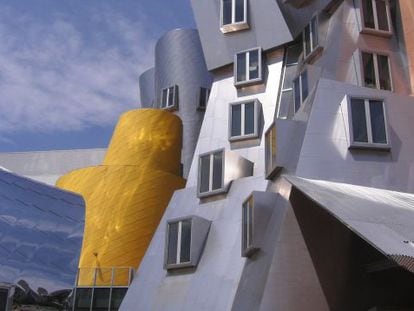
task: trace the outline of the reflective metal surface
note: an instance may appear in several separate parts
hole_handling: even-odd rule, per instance
[[[84,201],[80,196],[28,179],[6,171],[0,170],[0,282],[15,283],[22,279],[26,281],[32,289],[42,287],[49,291],[53,291],[72,287],[75,280],[84,226]]]

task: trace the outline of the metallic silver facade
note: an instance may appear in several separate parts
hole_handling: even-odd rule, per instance
[[[155,103],[155,70],[156,69],[152,68],[146,71],[140,75],[139,79],[140,99],[140,108],[153,108]]]
[[[39,287],[44,287],[48,292],[72,288],[75,281],[84,228],[84,201],[80,196],[28,179],[6,171],[0,170],[0,283],[8,283],[15,284],[20,280],[25,280],[34,291]]]

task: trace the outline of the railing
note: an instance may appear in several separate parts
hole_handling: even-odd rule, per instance
[[[131,283],[133,278],[134,272],[134,267],[95,267],[87,268],[83,267],[78,269],[75,287],[128,287]]]

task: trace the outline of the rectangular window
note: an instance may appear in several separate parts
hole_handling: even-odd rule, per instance
[[[210,93],[210,89],[205,88],[201,87],[200,89],[199,102],[198,109],[202,110],[206,110],[205,109],[207,105]]]
[[[178,106],[178,87],[177,85],[166,88],[162,90],[161,102],[161,106],[160,108],[164,109],[168,109],[177,108]]]
[[[248,101],[236,103],[231,103],[229,113],[229,140],[232,141],[244,139],[254,138],[258,138],[259,126],[259,107],[260,103],[256,100],[251,100],[253,101]]]
[[[267,131],[265,135],[265,157],[266,177],[270,177],[274,171],[276,167],[276,126],[274,123]]]
[[[0,311],[5,311],[10,309],[11,311],[11,308],[8,308],[9,298],[9,289],[5,288],[0,288]]]
[[[294,105],[294,109],[296,113],[306,99],[308,95],[308,79],[307,72],[305,69],[298,77],[293,80]]]
[[[223,33],[231,32],[246,29],[250,28],[247,21],[247,0],[221,0],[221,28],[220,28]]]
[[[363,77],[365,87],[375,88],[383,90],[392,90],[392,84],[390,64],[388,56],[374,53],[366,52],[361,52],[362,57]]]
[[[253,209],[254,207],[253,196],[251,196],[243,203],[242,208],[242,253],[246,256],[253,247]]]
[[[386,121],[383,100],[372,99],[350,98],[350,114],[352,130],[351,131],[351,147],[369,147],[389,149],[389,144],[387,134]]]
[[[390,25],[391,25],[389,4],[389,0],[362,0],[362,11],[364,30],[373,30],[377,32],[390,34],[391,30]]]
[[[173,222],[168,224],[168,232],[167,261],[167,265],[174,265],[186,263],[190,263],[191,245],[191,227],[192,223],[190,219]]]
[[[199,161],[199,181],[198,188],[199,194],[214,193],[222,190],[223,186],[223,171],[224,167],[223,163],[224,159],[223,152],[222,150],[203,155],[200,156]]]
[[[235,85],[245,85],[249,84],[258,83],[262,81],[262,53],[261,48],[257,48],[237,53],[235,57]]]
[[[317,16],[314,16],[311,20],[311,21],[305,28],[302,35],[303,40],[303,44],[304,58],[306,58],[319,46],[318,31],[318,21]]]

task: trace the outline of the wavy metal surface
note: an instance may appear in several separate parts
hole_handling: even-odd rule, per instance
[[[166,111],[151,109],[143,109],[130,111],[122,115],[116,128],[104,160],[103,165],[76,170],[60,178],[57,186],[82,194],[86,202],[86,220],[84,237],[79,267],[84,273],[79,275],[78,286],[93,286],[93,273],[81,268],[110,267],[137,267],[142,259],[174,190],[184,187],[186,181],[179,176],[182,124],[178,117]],[[111,277],[109,270],[103,270],[97,276],[96,285],[109,285]],[[116,283],[124,283],[129,274],[117,278]]]
[[[155,101],[155,68],[151,68],[142,73],[139,78],[140,100],[140,104],[141,108],[153,108]]]
[[[176,29],[167,33],[162,37],[158,41],[155,48],[155,88],[156,108],[161,101],[161,94],[163,89],[177,84],[179,91],[178,110],[173,112],[180,117],[183,123],[183,147],[181,160],[183,164],[183,176],[187,178],[198,137],[204,115],[204,111],[197,109],[201,87],[211,89],[212,77],[209,73],[205,62],[198,31],[193,29]]]
[[[42,287],[49,291],[72,288],[75,280],[84,226],[84,201],[80,196],[20,176],[0,169],[0,282],[16,283],[23,278],[33,290]]]

